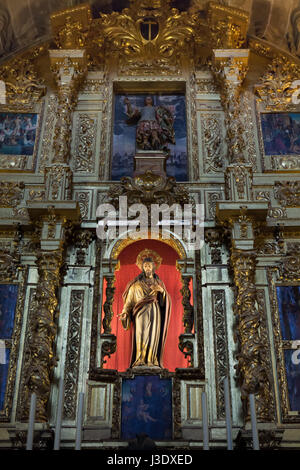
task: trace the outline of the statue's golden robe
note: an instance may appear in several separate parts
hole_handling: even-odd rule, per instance
[[[163,367],[162,358],[170,319],[171,305],[170,297],[162,281],[156,275],[151,282],[137,278],[128,284],[123,296],[124,302],[124,306],[122,312],[126,314],[126,318],[122,320],[123,327],[128,330],[132,321],[134,325],[134,329],[131,362],[130,366]],[[157,284],[164,288],[164,293],[159,292],[151,296],[150,293]]]

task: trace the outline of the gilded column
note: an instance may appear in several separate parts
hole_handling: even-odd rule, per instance
[[[23,402],[23,420],[28,417],[30,397],[33,391],[37,394],[36,422],[46,422],[48,418],[47,415],[47,407],[50,394],[51,378],[52,370],[56,363],[56,359],[53,347],[57,329],[56,324],[56,311],[58,302],[57,295],[57,291],[60,281],[60,270],[62,263],[62,251],[58,249],[50,252],[38,252],[36,263],[38,271],[39,279],[32,308],[32,315],[30,321],[29,335],[27,341],[28,346],[25,356],[25,362],[26,366],[25,373],[26,378]]]
[[[255,230],[266,220],[268,207],[260,201],[253,201],[252,186],[252,166],[245,158],[246,141],[245,137],[245,125],[242,118],[241,99],[242,85],[248,70],[249,50],[242,48],[245,43],[249,18],[242,12],[237,12],[235,17],[229,6],[209,4],[209,18],[212,41],[216,47],[213,51],[214,58],[213,71],[220,88],[220,95],[225,115],[228,164],[225,171],[225,201],[217,201],[216,218],[224,225],[229,226],[231,233],[231,264],[235,289],[235,303],[233,309],[235,320],[235,337],[237,344],[237,358],[236,371],[241,393],[245,420],[249,419],[248,395],[252,393],[256,395],[257,416],[259,421],[270,421],[274,418],[273,399],[271,388],[270,366],[268,362],[266,338],[263,319],[257,300],[257,289],[255,283],[256,262],[255,239]]]
[[[35,392],[37,396],[36,422],[47,422],[47,410],[50,393],[53,368],[56,364],[55,343],[57,330],[58,304],[58,290],[61,284],[61,277],[64,260],[64,242],[69,224],[68,218],[58,214],[54,205],[46,207],[42,205],[27,203],[29,214],[39,234],[39,248],[37,252],[36,262],[38,278],[34,297],[30,309],[30,315],[28,321],[28,330],[25,343],[25,354],[23,375],[22,406],[21,414],[23,419],[28,419],[29,406],[31,393]]]
[[[86,56],[85,49],[71,50],[56,49],[50,51],[51,68],[54,74],[57,86],[58,102],[57,119],[54,132],[54,140],[52,154],[52,162],[45,170],[46,197],[50,200],[70,200],[72,197],[72,172],[70,168],[70,157],[72,126],[72,119],[73,111],[76,105],[79,86],[87,71]]]
[[[238,383],[240,387],[243,406],[243,413],[246,420],[249,420],[249,407],[248,398],[249,394],[256,394],[256,405],[257,417],[259,421],[268,421],[272,420],[274,411],[274,405],[270,387],[270,380],[269,367],[267,361],[267,350],[268,346],[265,342],[265,337],[262,313],[259,309],[257,298],[257,291],[255,283],[256,255],[256,251],[233,250],[231,256],[231,262],[233,270],[234,282],[236,289],[236,293],[234,309],[235,319],[235,337],[238,347],[236,371]]]

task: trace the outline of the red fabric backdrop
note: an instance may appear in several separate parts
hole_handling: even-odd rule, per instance
[[[182,321],[183,315],[182,297],[180,290],[182,286],[179,272],[176,268],[176,261],[179,257],[176,251],[170,246],[162,242],[155,240],[139,240],[128,246],[121,252],[119,257],[120,263],[120,269],[116,272],[115,293],[113,307],[114,314],[111,325],[113,334],[117,336],[117,350],[103,366],[107,369],[116,369],[119,371],[124,371],[129,367],[130,363],[132,343],[132,328],[125,332],[117,315],[122,312],[123,304],[122,295],[128,282],[138,275],[140,271],[136,264],[136,259],[139,253],[146,248],[156,251],[162,258],[162,263],[160,267],[156,272],[165,284],[167,290],[171,297],[172,303],[171,318],[166,343],[163,360],[164,367],[170,371],[174,371],[178,367],[184,368],[188,366],[188,362],[178,348],[178,340],[179,336],[184,330]],[[104,295],[103,304],[105,301],[105,284],[104,287]]]

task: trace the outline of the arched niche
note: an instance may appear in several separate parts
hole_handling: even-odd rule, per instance
[[[100,336],[101,350],[101,366],[104,370],[111,369],[123,372],[129,367],[131,354],[132,336],[132,330],[128,331],[124,330],[117,316],[122,311],[123,303],[122,295],[129,281],[135,278],[141,272],[136,263],[137,255],[144,249],[154,250],[163,260],[157,273],[164,282],[172,300],[172,310],[164,354],[164,367],[172,373],[177,368],[187,368],[194,365],[194,345],[195,341],[194,326],[193,287],[194,261],[191,257],[187,258],[187,251],[183,242],[173,236],[157,239],[145,238],[137,240],[129,238],[114,240],[105,248],[102,260],[103,283],[102,288],[102,302]]]

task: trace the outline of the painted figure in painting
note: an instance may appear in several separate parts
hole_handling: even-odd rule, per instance
[[[136,135],[136,140],[137,148],[141,150],[166,150],[168,143],[175,144],[174,119],[169,109],[164,106],[154,106],[153,99],[150,95],[145,98],[145,105],[140,110],[131,108],[133,107],[127,97],[124,101],[127,107],[127,114],[129,118],[127,121],[128,124],[137,124]]]
[[[150,257],[148,249],[138,255],[137,264],[143,272],[128,284],[123,295],[124,305],[120,318],[124,329],[128,330],[133,322],[134,328],[131,363],[130,367],[163,367],[162,358],[170,319],[171,305],[170,297],[162,281],[155,272],[155,268],[159,262],[157,259],[159,256],[153,252],[154,256]],[[156,262],[153,260],[156,255]]]

